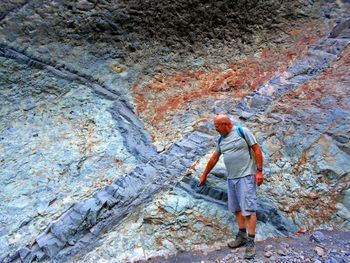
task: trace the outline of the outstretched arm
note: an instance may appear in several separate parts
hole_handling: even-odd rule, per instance
[[[205,170],[200,178],[200,184],[199,182],[198,186],[201,186],[205,184],[207,177],[207,176],[209,173],[214,167],[218,161],[220,156],[218,153],[214,152],[211,157],[206,166]]]
[[[256,164],[257,169],[261,168],[262,170],[263,166],[263,157],[261,149],[259,145],[260,144],[255,144],[251,146],[254,153]],[[259,187],[263,182],[263,172],[261,171],[257,171],[256,174],[256,182]]]

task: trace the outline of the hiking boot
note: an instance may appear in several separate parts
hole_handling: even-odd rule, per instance
[[[228,242],[228,247],[233,248],[237,248],[246,244],[247,236],[247,234],[246,233],[238,232],[236,235],[235,239]]]
[[[254,258],[256,253],[256,249],[255,245],[254,238],[248,237],[246,242],[246,246],[244,258],[247,259],[252,259]]]

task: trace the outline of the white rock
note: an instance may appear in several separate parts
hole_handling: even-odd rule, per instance
[[[270,258],[273,254],[273,252],[271,251],[266,251],[264,254],[264,255],[266,258]]]
[[[321,257],[325,255],[324,249],[320,247],[316,246],[314,249],[318,256],[322,256]]]
[[[265,246],[264,250],[265,252],[270,251],[274,250],[273,249],[273,246],[272,245],[268,245],[266,246]]]

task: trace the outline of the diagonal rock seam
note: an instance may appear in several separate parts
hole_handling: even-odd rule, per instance
[[[267,83],[258,88],[254,93],[247,96],[241,101],[233,111],[235,113],[241,116],[247,116],[251,117],[256,114],[262,114],[267,110],[269,105],[275,100],[285,94],[295,89],[301,85],[315,78],[328,67],[331,63],[335,61],[350,42],[350,36],[342,36],[342,31],[347,29],[350,23],[350,19],[347,19],[335,26],[327,38],[322,40],[317,44],[310,48],[304,58],[297,61],[282,74],[273,78]]]
[[[33,66],[39,69],[44,69],[52,73],[57,76],[68,80],[75,81],[79,83],[87,85],[93,89],[98,95],[102,95],[106,98],[115,100],[119,100],[123,95],[110,90],[97,80],[93,79],[93,77],[85,74],[80,73],[75,70],[68,69],[66,65],[62,67],[58,67],[49,63],[48,61],[40,60],[39,58],[33,57],[27,54],[23,51],[16,49],[5,44],[0,42],[0,56],[7,58],[13,59],[20,63],[28,64],[29,66]],[[130,109],[131,107],[126,103],[128,102],[123,101]]]
[[[64,262],[70,257],[80,251],[89,244],[91,244],[98,236],[106,231],[140,204],[152,197],[154,193],[174,185],[181,179],[181,175],[192,165],[195,160],[207,153],[214,140],[211,136],[199,132],[194,132],[181,141],[176,143],[166,152],[161,153],[147,163],[139,166],[132,172],[126,176],[118,179],[113,183],[96,192],[92,197],[77,203],[55,222],[51,223],[43,233],[35,239],[34,245],[30,248],[22,248],[12,255],[8,255],[2,262],[12,262],[18,259],[24,262],[40,261],[48,258],[56,262]]]
[[[18,61],[20,63],[28,64],[30,66],[45,70],[52,73],[58,77],[81,83],[90,87],[99,95],[103,97],[114,101],[114,103],[110,110],[112,117],[116,119],[117,127],[123,137],[123,142],[126,147],[140,162],[144,164],[156,155],[155,147],[152,145],[150,137],[145,131],[141,122],[127,104],[123,101],[119,99],[119,95],[112,92],[96,81],[88,77],[79,75],[62,68],[58,69],[53,66],[34,58],[29,57],[25,54],[8,47],[5,45],[0,43],[0,56]],[[20,249],[14,256],[10,256],[1,260],[1,262],[6,262],[11,259],[11,260],[19,257],[19,259],[25,258],[28,254],[26,249]],[[32,257],[27,258],[28,262],[41,258],[44,254],[42,252],[38,252]],[[125,213],[130,210],[126,206],[123,210]],[[69,208],[66,213],[71,210]]]

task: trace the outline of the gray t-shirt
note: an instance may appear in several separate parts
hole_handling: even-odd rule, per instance
[[[225,136],[223,136],[220,142],[220,146],[218,143],[215,152],[220,155],[223,154],[224,158],[224,162],[228,173],[228,179],[234,179],[239,178],[256,173],[256,167],[254,157],[250,155],[249,148],[247,143],[251,146],[257,143],[256,139],[249,129],[242,127],[246,140],[239,136],[236,128],[233,128],[230,133]]]

